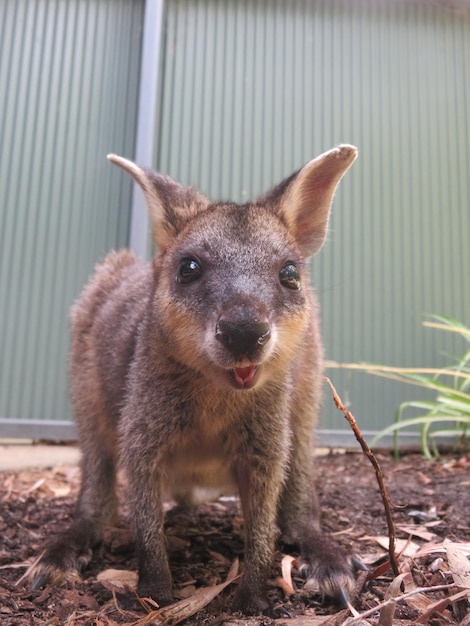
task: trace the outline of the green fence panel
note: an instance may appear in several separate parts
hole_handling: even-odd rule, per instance
[[[312,262],[312,276],[322,305],[326,359],[343,362],[364,361],[407,366],[440,366],[464,349],[453,338],[420,327],[425,313],[442,313],[469,323],[470,298],[468,285],[470,214],[470,73],[470,12],[466,3],[383,0],[166,0],[155,143],[156,167],[177,179],[198,186],[211,197],[244,201],[262,192],[314,156],[340,142],[356,143],[361,155],[337,193],[327,245]],[[133,157],[135,145],[144,0],[5,0],[0,8],[0,436],[17,434],[65,436],[70,412],[67,396],[68,309],[95,264],[108,249],[128,243],[131,182],[107,164],[105,154],[111,151]],[[367,433],[388,425],[399,401],[421,395],[410,388],[355,373],[333,369],[327,372]],[[326,395],[322,421],[322,441],[339,445],[352,441],[345,423]]]
[[[121,178],[105,159],[108,152],[133,153],[134,147],[144,0],[3,0],[0,4],[0,426],[0,436],[67,437],[72,431],[67,422],[71,417],[67,392],[68,310],[94,266],[110,248],[126,245],[128,237],[131,183]]]
[[[319,153],[343,141],[357,145],[361,155],[342,183],[337,195],[327,244],[312,264],[312,273],[322,307],[326,359],[343,362],[365,361],[400,366],[440,366],[463,348],[445,334],[420,327],[426,313],[441,313],[469,323],[470,211],[470,11],[467,4],[416,1],[284,0],[172,0],[167,3],[165,49],[157,166],[177,179],[202,188],[210,197],[243,201],[263,191]],[[367,433],[390,424],[399,401],[422,395],[417,390],[361,374],[332,369],[327,372]],[[347,425],[326,394],[322,419],[323,441],[337,444],[351,440]]]

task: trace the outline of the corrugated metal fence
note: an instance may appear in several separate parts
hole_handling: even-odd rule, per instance
[[[131,188],[130,182],[119,177],[106,160],[109,151],[133,154],[139,74],[143,1],[125,0],[2,0],[0,7],[0,381],[0,436],[70,436],[71,429],[62,427],[62,421],[71,419],[67,391],[68,310],[94,265],[108,249],[127,244]]]
[[[162,44],[161,83],[155,142],[156,166],[179,180],[200,187],[211,197],[243,201],[263,191],[320,152],[340,142],[355,143],[361,155],[337,193],[329,241],[311,266],[322,307],[326,354],[330,360],[379,362],[394,365],[441,365],[444,351],[457,351],[460,347],[420,325],[425,313],[439,312],[469,322],[470,144],[470,11],[465,3],[450,3],[390,0],[166,0]],[[57,421],[69,418],[66,390],[67,309],[94,264],[109,247],[125,244],[128,234],[130,182],[107,165],[103,156],[111,150],[133,157],[143,1],[119,0],[35,0],[7,0],[1,5],[0,94],[1,195],[0,268],[0,417]],[[377,430],[391,421],[397,403],[410,395],[408,389],[363,375],[331,370],[329,374],[366,431]],[[323,419],[323,441],[339,444],[350,439],[346,425],[327,399]]]
[[[469,322],[470,208],[470,9],[450,10],[438,3],[389,1],[311,0],[276,1],[250,0],[226,2],[173,0],[168,7],[158,167],[178,179],[201,187],[212,197],[245,200],[268,188],[317,154],[343,141],[357,145],[361,155],[342,183],[336,198],[329,240],[311,266],[322,307],[326,357],[341,362],[362,361],[405,366],[439,366],[446,360],[441,353],[462,349],[444,334],[420,328],[425,313],[440,313]],[[381,429],[392,420],[397,404],[414,392],[410,388],[360,374],[333,370],[328,372],[352,407],[365,431]],[[323,418],[323,440],[335,443],[351,439],[344,420],[327,398]]]

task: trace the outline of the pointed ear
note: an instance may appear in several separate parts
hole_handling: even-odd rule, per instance
[[[206,209],[209,204],[208,199],[194,189],[179,184],[167,176],[162,175],[150,169],[142,168],[131,161],[117,155],[110,154],[106,157],[114,164],[120,167],[133,177],[142,189],[152,223],[154,240],[160,250],[165,251],[176,236],[180,232],[187,222],[199,212]]]
[[[357,157],[357,150],[354,146],[346,145],[340,145],[309,162],[304,167],[280,184],[260,200],[272,205],[273,209],[278,213],[296,239],[303,254],[307,257],[313,255],[321,248],[326,236],[329,214],[335,191],[340,180]]]

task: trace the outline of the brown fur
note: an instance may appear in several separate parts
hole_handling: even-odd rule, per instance
[[[33,573],[36,586],[61,577],[68,569],[84,567],[105,526],[116,516],[115,475],[118,461],[128,474],[130,507],[135,528],[139,566],[139,595],[152,597],[161,604],[172,602],[172,583],[164,544],[162,499],[166,491],[187,502],[193,487],[238,487],[245,519],[245,570],[235,598],[235,606],[249,614],[267,609],[264,587],[273,552],[277,522],[285,540],[298,545],[308,575],[317,577],[323,592],[337,597],[353,588],[350,563],[320,530],[318,505],[313,487],[312,438],[321,395],[322,350],[315,297],[308,281],[306,259],[320,249],[325,237],[330,206],[337,184],[356,157],[356,148],[342,145],[311,162],[257,201],[243,206],[211,203],[201,194],[114,155],[109,158],[130,173],[143,189],[152,219],[158,252],[152,263],[143,262],[126,250],[109,254],[72,309],[71,388],[83,457],[81,490],[74,523],[50,545]]]

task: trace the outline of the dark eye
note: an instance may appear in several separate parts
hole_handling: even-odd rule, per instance
[[[293,290],[300,290],[301,286],[300,279],[300,275],[298,270],[296,266],[292,263],[288,263],[282,267],[279,273],[279,276],[281,284],[286,287]]]
[[[185,258],[179,265],[175,279],[177,283],[184,284],[188,284],[194,282],[202,276],[202,268],[200,262],[193,258]]]

